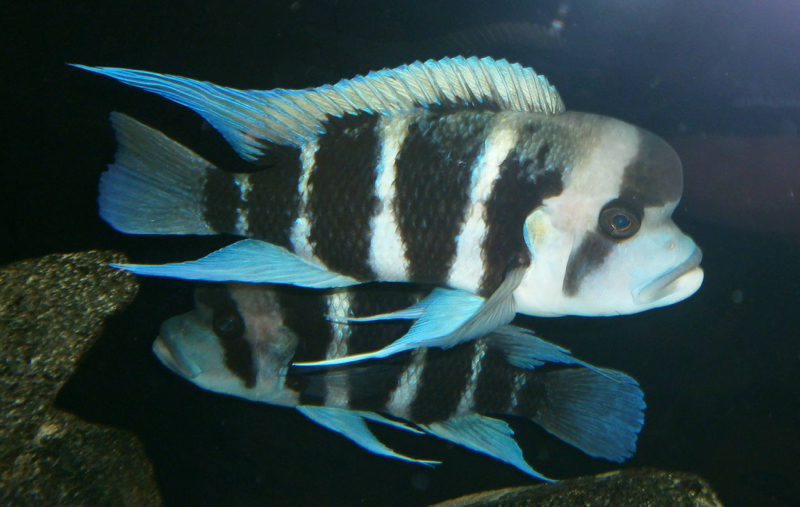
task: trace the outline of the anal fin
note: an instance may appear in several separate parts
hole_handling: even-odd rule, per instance
[[[416,459],[397,453],[382,443],[375,437],[367,426],[364,419],[368,419],[386,424],[406,430],[419,433],[416,429],[388,419],[377,414],[369,412],[362,412],[339,408],[314,406],[298,406],[298,410],[314,422],[323,426],[344,436],[363,448],[376,454],[425,465],[436,465],[441,463],[437,461]]]
[[[467,415],[440,422],[435,422],[421,427],[431,434],[475,451],[483,453],[512,465],[524,472],[543,481],[556,482],[544,476],[532,468],[525,460],[521,450],[513,437],[514,433],[505,421],[480,415]]]

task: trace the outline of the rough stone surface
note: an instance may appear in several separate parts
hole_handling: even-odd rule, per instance
[[[681,472],[668,472],[648,469],[611,472],[596,476],[565,480],[558,483],[505,489],[475,494],[437,504],[431,507],[587,507],[722,507],[721,503],[705,480],[695,475]]]
[[[126,262],[123,255],[110,252],[91,251],[77,254],[54,255],[19,262],[0,268],[0,505],[60,505],[149,506],[161,504],[151,466],[138,439],[125,431],[90,424],[50,406],[60,388],[73,373],[84,354],[100,334],[105,318],[127,305],[137,293],[138,286],[133,275],[106,267],[109,262]]]

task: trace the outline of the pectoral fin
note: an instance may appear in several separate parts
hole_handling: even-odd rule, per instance
[[[195,280],[214,281],[234,281],[256,283],[272,283],[293,285],[312,288],[330,288],[351,286],[363,283],[351,278],[329,271],[322,267],[309,263],[284,248],[258,240],[248,239],[232,244],[196,261],[158,265],[132,264],[111,264],[112,267],[143,275],[161,276]]]
[[[475,451],[483,453],[512,465],[526,473],[541,480],[549,482],[555,482],[536,471],[526,462],[520,449],[513,437],[513,431],[505,421],[479,415],[468,415],[444,421],[422,426],[423,429],[438,437],[468,448]]]
[[[404,336],[391,344],[377,351],[317,362],[295,363],[294,366],[333,366],[371,359],[387,357],[400,352],[421,347],[433,347],[448,348],[481,337],[512,321],[516,313],[513,293],[521,281],[525,268],[521,267],[511,271],[497,290],[487,299],[464,291],[445,289],[436,289],[422,301],[409,309],[384,315],[350,320],[384,320],[396,318],[414,318],[409,316],[420,314],[418,319]]]
[[[374,436],[365,423],[365,418],[411,431],[418,432],[412,428],[370,412],[362,412],[330,407],[306,406],[299,406],[298,410],[313,421],[346,437],[363,448],[373,453],[406,461],[427,465],[441,464],[437,461],[423,460],[416,459],[397,453],[383,444]]]

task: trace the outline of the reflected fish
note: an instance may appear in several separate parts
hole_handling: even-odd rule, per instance
[[[670,218],[683,193],[681,161],[669,145],[652,133],[612,118],[566,110],[554,87],[530,69],[498,59],[458,58],[419,62],[307,90],[242,91],[196,80],[136,70],[78,66],[161,95],[195,110],[222,134],[244,159],[273,166],[256,173],[236,174],[224,171],[162,134],[118,112],[111,115],[119,146],[114,164],[101,176],[100,215],[118,231],[137,234],[231,234],[249,237],[196,261],[161,265],[118,265],[139,274],[200,280],[287,284],[320,289],[352,286],[371,281],[423,283],[438,288],[409,308],[361,319],[409,319],[415,322],[406,335],[380,349],[330,360],[319,364],[337,364],[381,357],[422,346],[448,348],[480,337],[511,322],[516,313],[538,316],[630,314],[675,303],[693,294],[702,285],[701,250]]]
[[[403,321],[358,323],[346,321],[348,317],[400,309],[420,299],[408,291],[362,287],[331,292],[290,290],[269,284],[228,283],[196,290],[195,310],[165,322],[153,346],[154,353],[168,369],[204,389],[274,405],[293,407],[315,422],[345,436],[363,448],[380,455],[428,465],[439,463],[400,454],[378,441],[364,421],[386,424],[408,431],[432,435],[511,464],[531,476],[551,481],[528,465],[509,425],[503,420],[485,415],[517,416],[533,421],[555,436],[594,457],[620,462],[632,456],[643,421],[644,400],[636,381],[621,372],[594,367],[570,355],[568,351],[513,326],[504,326],[492,333],[447,349],[419,347],[387,358],[336,367],[296,368],[291,362],[336,358],[389,344],[407,331],[409,324]]]

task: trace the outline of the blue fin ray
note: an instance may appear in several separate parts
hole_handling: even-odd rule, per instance
[[[543,76],[537,76],[532,69],[500,60],[456,57],[436,61],[416,62],[393,69],[386,69],[337,83],[304,90],[244,91],[182,77],[137,70],[79,65],[73,66],[111,77],[125,83],[160,95],[194,110],[218,130],[243,158],[254,161],[262,156],[268,143],[298,147],[314,139],[323,129],[328,116],[364,113],[391,115],[444,103],[460,106],[477,105],[490,101],[502,109],[555,114],[561,114],[565,109],[560,97]]]
[[[598,367],[572,356],[569,350],[544,340],[535,335],[532,331],[508,324],[497,329],[488,337],[488,345],[503,351],[509,364],[524,369],[533,369],[546,363],[552,363],[573,364],[585,367],[615,381],[620,381],[619,372]]]
[[[488,300],[476,295],[464,291],[438,288],[419,303],[409,309],[382,315],[357,319],[362,321],[398,318],[413,318],[408,316],[422,313],[406,334],[391,344],[377,351],[314,362],[294,363],[294,366],[332,366],[352,363],[369,359],[383,358],[403,351],[421,347],[434,347],[449,348],[464,342],[479,338],[512,321],[515,315],[514,290],[518,287],[526,268],[520,267],[510,272],[498,288]]]
[[[514,433],[505,421],[479,415],[467,415],[444,421],[421,426],[424,430],[438,437],[468,448],[475,451],[483,453],[512,465],[524,472],[543,481],[557,482],[546,477],[535,470],[525,461],[521,450],[513,437]]]
[[[529,414],[532,419],[552,434],[576,447],[591,456],[621,462],[634,454],[639,431],[643,427],[645,405],[642,392],[635,380],[621,372],[610,370],[599,372],[584,368],[561,370],[547,373],[547,391],[545,400],[535,414]]]
[[[379,422],[412,431],[409,427],[383,417],[373,413],[352,411],[340,408],[313,406],[300,406],[296,408],[311,420],[331,430],[341,434],[363,448],[376,454],[425,465],[435,465],[441,463],[437,461],[423,460],[413,458],[397,453],[379,441],[368,428],[364,420],[366,418]]]
[[[215,234],[204,219],[203,186],[210,171],[219,171],[214,166],[193,152],[156,130],[146,126],[123,114],[115,112],[110,117],[115,131],[118,147],[114,162],[101,177],[99,203],[101,217],[118,231],[135,234]]]
[[[349,277],[332,272],[307,262],[284,248],[258,240],[247,239],[232,244],[196,261],[158,265],[130,264],[112,264],[113,267],[143,275],[171,277],[184,279],[214,281],[236,281],[254,283],[271,283],[286,284],[312,288],[330,288],[350,286],[362,283]]]

